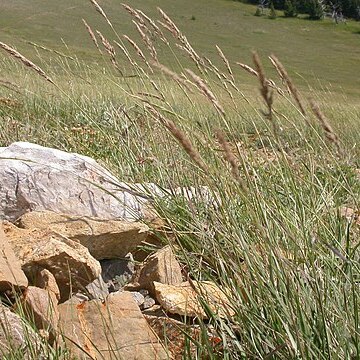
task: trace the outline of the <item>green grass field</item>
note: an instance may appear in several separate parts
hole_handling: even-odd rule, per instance
[[[330,20],[316,22],[299,19],[280,18],[273,20],[253,16],[256,7],[237,2],[221,0],[173,1],[160,0],[158,1],[131,1],[129,5],[139,8],[151,16],[156,16],[156,6],[162,8],[181,28],[200,55],[204,54],[211,58],[216,58],[215,44],[220,45],[229,60],[247,63],[251,57],[251,51],[256,49],[263,57],[275,53],[288,68],[298,83],[305,86],[307,82],[318,90],[331,88],[333,92],[350,96],[359,96],[360,80],[356,70],[360,64],[360,24],[349,20],[347,24],[334,25]],[[65,0],[60,2],[35,0],[31,1],[2,1],[0,8],[0,38],[5,42],[16,47],[31,59],[37,58],[34,49],[27,41],[33,42],[46,47],[67,53],[63,41],[69,48],[69,52],[75,54],[81,59],[87,61],[99,61],[99,57],[81,21],[83,17],[94,29],[98,29],[110,36],[105,22],[94,10],[89,0],[80,0],[75,3],[70,0]],[[118,1],[109,0],[101,2],[119,34],[127,34],[138,40],[139,38],[128,14]],[[172,55],[166,52],[162,54],[164,63],[172,63]],[[247,84],[249,79],[244,75],[241,81]],[[40,51],[42,57],[48,58],[48,54]]]
[[[22,54],[43,68],[56,84],[51,84],[34,71],[2,51],[4,59],[0,61],[0,145],[5,146],[14,141],[30,141],[92,156],[110,169],[125,182],[154,182],[165,187],[206,185],[219,199],[220,207],[205,207],[201,201],[190,205],[178,198],[154,204],[175,235],[171,244],[193,279],[212,280],[228,290],[236,316],[224,320],[211,313],[209,322],[222,342],[215,349],[206,339],[189,339],[197,349],[197,355],[184,351],[184,359],[356,359],[360,358],[359,282],[360,276],[359,255],[360,233],[356,218],[359,213],[360,179],[359,125],[360,121],[360,80],[358,74],[360,54],[360,22],[336,26],[329,21],[313,22],[303,19],[270,19],[254,17],[255,7],[231,1],[131,1],[130,5],[141,9],[151,17],[164,21],[156,10],[159,5],[175,22],[194,48],[200,59],[194,61],[175,44],[187,44],[182,36],[176,38],[164,30],[170,45],[165,45],[155,33],[151,33],[160,61],[178,75],[170,75],[152,65],[150,69],[125,40],[130,62],[116,46],[118,64],[126,76],[122,77],[111,64],[102,46],[102,57],[93,44],[81,21],[83,17],[93,29],[99,29],[111,42],[126,33],[138,43],[149,61],[150,55],[131,22],[132,18],[117,1],[100,2],[114,26],[114,33],[89,1],[15,1],[2,1],[0,8],[0,41],[16,47]],[[266,82],[262,84],[263,93],[273,92],[273,102],[261,96],[259,79],[243,70],[235,62],[245,63],[261,72],[252,58],[251,50],[258,51],[267,76],[275,81],[275,89]],[[298,99],[293,90],[289,92],[266,56],[275,53],[287,70],[299,92]],[[219,45],[230,63],[231,73],[214,46]],[[341,215],[345,206],[354,210],[353,218],[345,218]],[[64,55],[32,47],[27,41],[58,51]],[[323,115],[313,111],[309,97],[319,105]],[[212,60],[213,66],[202,60],[203,54]],[[62,358],[55,354],[48,358]],[[193,71],[202,81],[186,69]]]

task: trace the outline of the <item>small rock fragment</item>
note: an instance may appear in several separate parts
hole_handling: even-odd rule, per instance
[[[155,305],[155,300],[153,298],[148,295],[144,297],[144,301],[142,305],[140,307],[141,310],[145,310],[150,308]]]
[[[3,229],[1,222],[0,225],[0,292],[2,293],[9,290],[22,290],[28,286],[28,280],[25,275],[21,268],[21,264],[19,260],[16,256],[13,249],[5,235]]]
[[[140,308],[144,303],[145,299],[143,295],[139,292],[131,292],[132,295],[135,301]]]
[[[193,317],[207,317],[207,316],[201,304],[202,299],[209,307],[212,313],[214,313],[221,317],[233,316],[234,312],[225,293],[216,285],[212,282],[208,281],[196,282],[198,281],[192,281],[193,287],[188,281],[176,286],[163,284],[156,282],[154,284],[156,299],[167,312],[184,316]]]
[[[102,270],[102,276],[106,284],[108,284],[109,292],[114,292],[119,290],[126,284],[131,280],[135,271],[135,264],[131,258],[127,257],[123,259],[102,260],[100,263]]]
[[[172,251],[171,247],[168,245],[146,258],[143,264],[141,265],[133,279],[133,284],[140,288],[149,290],[150,294],[154,294],[153,283],[155,281],[164,284],[177,285],[181,284],[183,280],[182,277],[181,268]]]
[[[57,304],[58,300],[55,294],[33,286],[29,286],[24,293],[15,306],[23,311],[29,322],[34,324],[38,330],[43,330],[48,331],[51,343],[55,338],[57,332],[59,313],[58,315]]]

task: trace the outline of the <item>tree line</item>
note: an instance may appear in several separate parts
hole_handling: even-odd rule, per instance
[[[309,18],[314,20],[318,20],[328,16],[333,18],[335,22],[341,21],[345,18],[350,18],[360,20],[360,0],[282,0],[271,0],[267,1],[261,0],[239,0],[248,3],[256,4],[261,7],[266,7],[284,11],[284,15],[288,17],[295,17],[299,14],[308,14]]]

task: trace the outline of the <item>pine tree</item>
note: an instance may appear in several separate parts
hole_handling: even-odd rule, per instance
[[[319,20],[323,18],[324,16],[324,12],[322,4],[320,1],[321,0],[309,0],[307,5],[307,13],[309,14],[309,18],[313,20]]]
[[[297,11],[296,6],[293,2],[292,0],[286,0],[284,4],[284,16],[287,17],[296,17],[298,15]]]

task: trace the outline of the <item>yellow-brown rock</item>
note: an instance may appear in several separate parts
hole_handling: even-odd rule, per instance
[[[96,279],[101,274],[101,268],[99,262],[92,257],[87,248],[78,243],[58,234],[46,229],[21,229],[8,222],[4,222],[4,231],[17,257],[20,261],[23,269],[28,278],[33,278],[40,270],[45,268],[53,274],[59,287],[61,295],[61,301],[67,301],[71,292],[75,293]]]
[[[165,311],[174,314],[191,317],[199,317],[206,318],[207,316],[201,304],[201,301],[205,302],[210,309],[212,313],[216,314],[221,317],[226,317],[234,315],[234,312],[225,293],[216,285],[212,282],[208,281],[197,282],[192,280],[191,284],[188,282],[184,282],[179,285],[168,285],[154,282],[154,287],[157,300]]]
[[[149,232],[149,227],[140,222],[130,222],[122,220],[104,220],[97,218],[60,214],[48,211],[35,211],[24,214],[16,223],[20,228],[30,229],[36,228],[41,229],[49,229],[77,242],[86,247],[94,258],[98,260],[124,257],[127,253],[132,252],[145,240]]]
[[[2,292],[14,290],[22,290],[28,286],[28,280],[25,275],[21,268],[21,264],[19,260],[16,256],[14,251],[9,241],[6,237],[1,222],[0,225],[0,293]]]
[[[93,359],[105,359],[148,360],[152,359],[161,360],[170,358],[166,353],[164,349],[143,316],[130,292],[116,292],[109,295],[105,302],[94,300],[77,304],[70,301],[59,305],[60,317],[60,329],[66,336],[65,340],[72,355],[79,359],[89,359],[81,349],[85,350]]]

